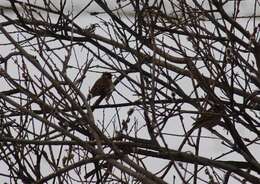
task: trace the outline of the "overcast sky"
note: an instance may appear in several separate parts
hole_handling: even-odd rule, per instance
[[[252,15],[254,11],[254,0],[245,0],[241,2],[241,11],[240,16],[245,16]],[[71,10],[72,8],[75,10],[75,14],[81,10],[86,5],[88,1],[70,0],[72,1],[67,1],[75,4],[68,6],[67,11]],[[208,142],[204,145],[208,146],[206,151],[208,151],[208,149],[213,150],[216,155],[219,155],[223,153],[224,147],[220,147],[219,145],[215,143],[215,140],[211,139],[212,143]],[[93,6],[85,12],[86,16],[89,11],[101,11],[101,10],[98,6],[98,5],[93,4]],[[4,6],[9,7],[10,5],[8,1],[6,0],[0,0],[0,6]],[[89,85],[90,87],[91,86],[90,82],[87,81],[86,84],[87,86],[82,87],[87,90]],[[225,7],[227,10],[232,9],[232,5],[231,3]],[[115,0],[110,3],[110,6],[115,6],[115,4],[113,3],[117,2]],[[81,23],[88,24],[90,24],[84,20],[83,22],[83,15],[81,21]],[[252,152],[254,153],[258,153],[260,151],[256,149]],[[260,9],[258,4],[258,15],[260,15]],[[163,163],[156,163],[156,167],[157,166],[165,163],[161,162]],[[206,132],[206,135],[211,135],[208,131],[203,131]],[[42,0],[35,0],[38,4],[38,2],[42,2]],[[57,2],[55,3],[61,2],[57,0],[53,0],[53,2]],[[127,9],[128,12],[131,13],[131,9]],[[236,159],[235,155],[230,155],[235,159]],[[167,178],[169,182],[170,180],[171,182],[172,178]],[[169,142],[174,142],[171,144],[175,144],[175,142],[166,140]],[[169,136],[168,139],[170,140],[173,138]],[[117,90],[119,87],[121,86],[117,86]],[[233,13],[229,11],[230,14]],[[112,117],[113,113],[111,113]],[[171,147],[175,147],[177,146],[173,146]],[[209,155],[205,155],[203,156],[207,156]],[[209,151],[208,154],[210,155]],[[90,20],[93,21],[93,20],[94,19]],[[153,164],[155,163],[150,163]]]
[[[240,16],[249,16],[253,14],[254,10],[254,6],[255,0],[242,0],[241,2]],[[81,1],[75,0],[66,1],[68,5],[67,8],[68,11],[72,9],[72,6],[75,11],[75,12],[79,12],[82,8],[86,6],[89,1]],[[85,13],[87,13],[90,11],[102,11],[102,10],[97,4],[93,3],[92,3],[91,7],[88,8]],[[231,16],[232,14],[232,12],[227,10],[232,10],[234,5],[234,1],[230,1],[230,2],[226,4],[224,8],[228,11]],[[1,0],[0,5],[0,6],[9,7],[10,7],[10,5],[9,0]],[[108,5],[112,7],[114,7],[116,6],[116,2],[115,0],[113,1],[107,1],[109,2]],[[257,15],[260,15],[260,6],[259,1],[256,9]],[[58,7],[60,1],[58,0],[53,0],[52,2],[56,4],[57,4]],[[130,13],[132,13],[132,11],[128,6],[125,10]],[[33,1],[32,2],[40,3],[44,2],[41,0]],[[192,6],[192,1],[194,0],[187,0]],[[28,0],[19,0],[25,2]],[[166,3],[170,1],[165,1]],[[169,7],[171,6],[167,6],[165,7]]]

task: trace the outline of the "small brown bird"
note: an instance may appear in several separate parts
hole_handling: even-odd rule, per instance
[[[200,118],[197,119],[195,123],[193,123],[193,127],[192,129],[194,130],[198,128],[202,128],[203,127],[208,129],[213,127],[217,125],[220,121],[223,114],[221,113],[222,111],[220,107],[216,105],[216,106],[211,107],[210,109],[205,112],[202,113]]]
[[[198,118],[194,124],[193,122],[193,127],[187,132],[184,139],[181,144],[179,148],[179,151],[181,151],[181,150],[184,145],[186,141],[193,132],[195,129],[200,128],[205,128],[210,129],[219,124],[220,124],[221,119],[223,115],[224,111],[224,110],[220,108],[222,107],[218,105],[214,105],[208,110],[202,113],[201,112],[201,117]]]
[[[114,87],[113,88],[112,78],[112,74],[108,72],[104,72],[101,77],[97,80],[91,89],[88,96],[87,100],[89,100],[94,97],[99,96],[107,97],[109,98],[112,92]]]

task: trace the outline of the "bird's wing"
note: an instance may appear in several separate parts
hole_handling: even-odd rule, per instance
[[[107,93],[108,93],[112,90],[110,89],[112,85],[112,84],[110,80],[98,79],[92,88],[90,92],[93,96],[104,95]]]
[[[95,96],[99,93],[102,87],[101,88],[102,84],[102,79],[101,78],[97,80],[93,86],[90,91],[91,94]]]

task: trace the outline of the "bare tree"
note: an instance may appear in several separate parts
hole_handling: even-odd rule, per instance
[[[1,181],[12,183],[171,183],[255,183],[260,184],[259,148],[260,72],[260,27],[258,15],[260,5],[258,0],[250,1],[253,5],[248,15],[241,14],[248,1],[232,0],[178,0],[142,1],[118,0],[111,5],[111,1],[89,0],[74,5],[75,1],[35,1],[9,0],[2,7],[0,15],[1,50],[0,65],[0,127],[1,135],[0,160],[1,164],[0,175]],[[88,99],[89,91],[95,80],[104,72],[111,72],[114,87],[112,94],[95,92],[94,96],[101,95]]]

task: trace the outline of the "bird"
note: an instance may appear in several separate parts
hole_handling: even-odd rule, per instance
[[[94,97],[99,96],[107,97],[109,98],[114,88],[112,80],[112,74],[108,72],[104,72],[100,78],[95,82],[88,95],[87,100],[89,100]],[[108,100],[107,98],[106,100]]]
[[[213,105],[210,109],[206,111],[201,113],[201,116],[193,123],[193,127],[186,133],[185,137],[180,146],[178,150],[181,151],[181,150],[184,145],[186,141],[193,132],[195,129],[202,128],[206,128],[210,130],[212,128],[217,125],[221,125],[221,123],[220,122],[224,112],[224,110],[220,108],[222,107],[219,105]]]
[[[217,105],[215,105],[205,112],[203,112],[199,118],[193,123],[193,127],[192,129],[194,130],[198,128],[202,128],[203,127],[208,129],[213,127],[219,124],[220,121],[222,116],[221,109],[222,108]]]

